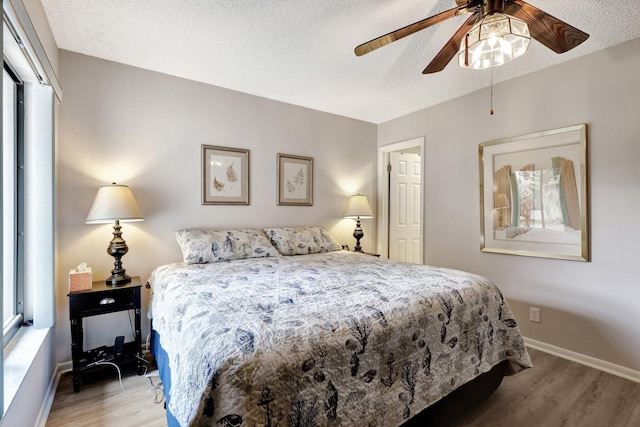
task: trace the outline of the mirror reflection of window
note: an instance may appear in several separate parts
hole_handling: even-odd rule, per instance
[[[507,238],[528,238],[523,235],[529,233],[537,234],[544,231],[547,238],[553,240],[553,233],[564,236],[562,240],[572,241],[580,239],[580,210],[575,178],[572,161],[558,157],[552,158],[553,168],[535,170],[532,164],[511,173],[510,186],[512,204],[511,209],[511,217],[505,224]],[[496,206],[499,197],[499,193],[496,197]]]
[[[560,195],[560,172],[554,169],[543,169],[545,170],[527,171],[514,171],[516,184],[515,192],[518,196],[519,208],[518,217],[515,222],[520,226],[527,228],[543,228],[564,231],[563,217],[562,212],[562,203]]]

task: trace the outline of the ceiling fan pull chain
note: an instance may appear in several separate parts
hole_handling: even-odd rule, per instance
[[[493,70],[491,70],[490,75],[490,115],[492,115],[494,114],[493,105]]]
[[[465,36],[465,66],[469,67],[469,35],[468,32]]]

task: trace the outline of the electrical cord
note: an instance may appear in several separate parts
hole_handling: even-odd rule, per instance
[[[155,393],[153,403],[158,404],[163,403],[165,399],[163,384],[161,381],[157,384],[154,384],[152,377],[159,377],[159,374],[157,370],[147,373],[148,366],[143,365],[144,369],[144,376],[149,379],[151,385],[149,391]],[[131,315],[131,310],[127,310],[129,321],[130,326],[132,334],[135,338],[135,332]],[[147,335],[145,342],[145,350],[150,352],[150,345],[151,331]],[[149,364],[149,361],[137,355],[133,355],[138,359],[142,361],[147,364]],[[109,363],[113,365],[118,369],[118,373],[120,378],[120,384],[122,389],[122,381],[120,376],[120,372],[119,368],[115,364],[108,362],[103,363]]]
[[[131,310],[127,310],[128,315],[129,319],[130,328],[131,328],[132,335],[135,340],[135,332],[131,315]],[[150,351],[150,341],[151,333],[150,331],[147,335],[145,342],[145,346],[144,350],[146,351]]]
[[[148,392],[155,392],[154,403],[159,404],[163,402],[165,398],[163,384],[161,381],[155,385],[151,377],[159,377],[159,374],[157,370],[147,373],[145,372],[144,376],[149,379],[151,385]]]
[[[131,314],[132,310],[127,310],[128,317],[133,339],[135,340],[136,335]]]
[[[156,370],[151,373],[147,373],[148,367],[143,365],[144,371],[143,375],[149,379],[152,386],[149,391],[156,391],[156,395],[154,399],[154,403],[161,403],[164,399],[164,393],[161,381],[158,385],[155,385],[151,379],[152,376],[159,376]],[[125,391],[123,386],[122,377],[121,371],[117,364],[109,361],[103,360],[98,360],[86,366],[106,365],[110,365],[116,369],[118,376],[119,384],[123,393]],[[135,357],[147,363],[150,363],[144,359],[137,356]],[[162,395],[159,401],[158,398],[159,394],[158,391],[160,391]]]
[[[112,365],[117,370],[119,382],[122,392],[124,392],[125,391],[123,386],[121,372],[119,367],[115,363],[107,361],[98,360],[87,366],[98,365]]]
[[[139,356],[135,354],[133,356],[137,359],[147,364],[150,364],[150,362],[142,357]],[[146,365],[145,368],[146,370]]]

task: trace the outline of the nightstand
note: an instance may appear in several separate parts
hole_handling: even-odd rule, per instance
[[[137,276],[132,278],[131,282],[121,286],[115,286],[107,285],[104,280],[92,282],[92,289],[69,293],[69,308],[71,329],[73,375],[73,393],[79,393],[81,375],[88,370],[103,367],[100,362],[109,362],[121,365],[137,362],[137,374],[142,375],[141,326],[141,278]],[[83,328],[83,318],[121,311],[134,310],[135,314],[135,341],[124,344],[122,351],[115,355],[113,347],[105,347],[84,351],[83,344],[84,333]]]

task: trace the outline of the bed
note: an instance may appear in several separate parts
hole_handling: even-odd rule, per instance
[[[149,314],[153,327],[152,347],[164,386],[168,425],[253,426],[389,426],[410,425],[453,393],[494,372],[510,375],[532,366],[512,312],[497,287],[484,277],[461,271],[397,262],[343,250],[327,232],[317,226],[256,230],[184,230],[176,233],[183,253],[183,262],[159,266],[148,279],[152,289]]]

